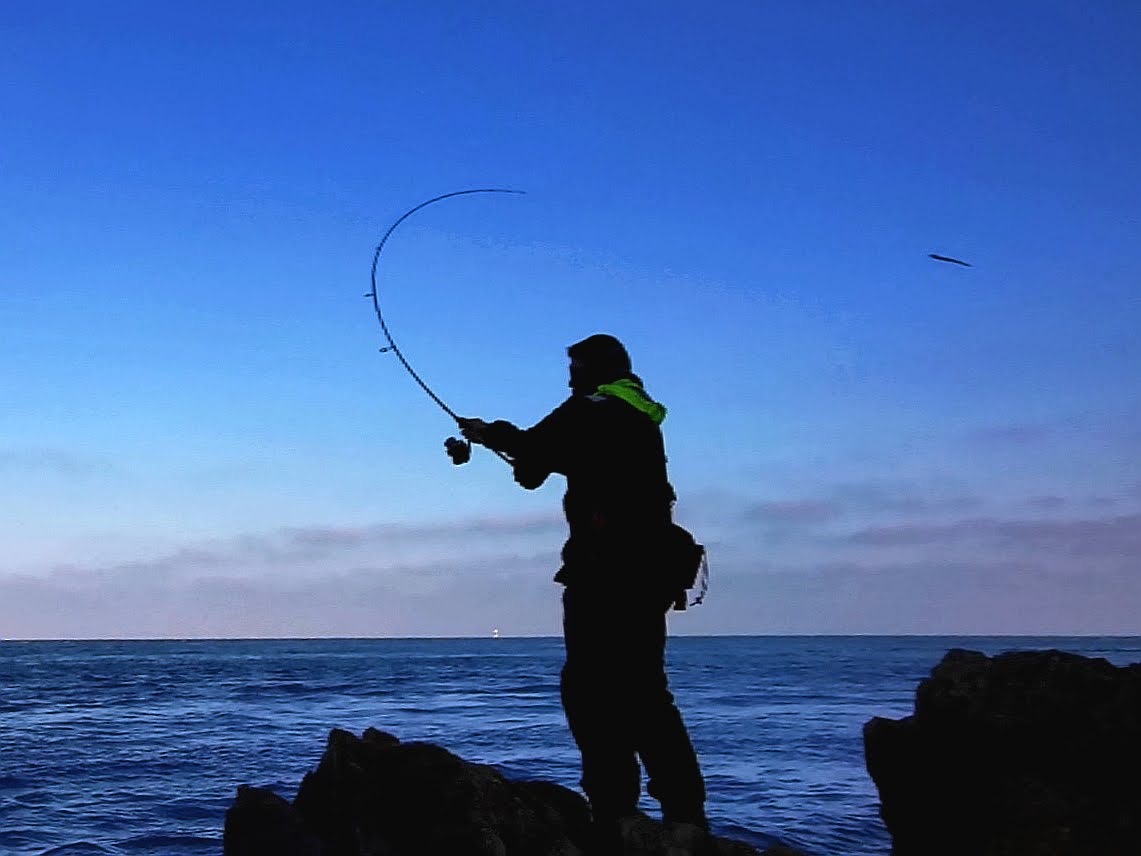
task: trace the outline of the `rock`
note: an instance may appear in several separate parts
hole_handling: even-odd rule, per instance
[[[865,764],[880,793],[881,815],[893,839],[892,856],[960,856],[1137,856],[1141,849],[1141,663],[1119,668],[1109,662],[1056,651],[1014,652],[992,657],[958,649],[950,651],[917,690],[914,714],[896,721],[875,717],[864,726]]]
[[[266,789],[242,786],[225,819],[224,856],[588,856],[593,834],[587,802],[576,792],[546,781],[510,781],[490,766],[468,762],[431,742],[402,742],[389,734],[370,728],[360,737],[334,728],[319,766],[304,777],[293,805]],[[747,844],[679,828],[668,828],[643,814],[622,823],[622,856],[804,856],[788,849],[771,848],[762,854]]]
[[[300,819],[286,800],[267,789],[240,785],[235,801],[225,816],[224,853],[259,854],[275,854],[279,856],[321,856],[320,843],[304,829]]]

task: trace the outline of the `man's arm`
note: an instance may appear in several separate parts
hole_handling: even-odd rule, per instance
[[[464,419],[460,421],[461,431],[467,439],[508,455],[514,461],[516,482],[529,490],[541,485],[552,472],[566,473],[565,456],[569,432],[574,410],[574,399],[570,397],[533,427],[524,430],[507,421],[499,420],[489,423],[476,419]]]

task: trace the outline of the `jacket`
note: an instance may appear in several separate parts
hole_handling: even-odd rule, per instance
[[[485,444],[512,457],[518,482],[528,488],[539,487],[552,472],[566,476],[566,486],[563,505],[570,532],[568,546],[629,547],[669,524],[675,494],[668,480],[666,455],[660,426],[666,408],[651,400],[635,377],[626,377],[602,386],[592,395],[572,395],[534,426],[524,430],[501,420],[488,426]]]

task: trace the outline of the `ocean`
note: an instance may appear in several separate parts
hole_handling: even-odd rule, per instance
[[[331,727],[360,732],[372,725],[406,740],[432,740],[468,759],[495,765],[510,777],[544,778],[577,788],[578,757],[557,701],[562,642],[556,638],[498,639],[85,641],[0,642],[0,853],[63,856],[214,856],[221,853],[224,815],[240,783],[265,785],[292,799],[304,773],[316,766]],[[878,817],[876,791],[864,768],[861,726],[874,715],[897,717],[910,713],[916,685],[952,646],[984,651],[1056,648],[1124,663],[1141,661],[1141,638],[909,637],[674,637],[669,642],[670,681],[702,761],[710,795],[708,809],[715,831],[762,846],[780,839],[817,856],[887,856],[890,840]]]

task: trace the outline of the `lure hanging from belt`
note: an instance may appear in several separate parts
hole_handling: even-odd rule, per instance
[[[380,255],[389,237],[402,222],[421,209],[442,200],[459,196],[482,193],[500,193],[523,194],[523,191],[499,188],[480,188],[456,191],[440,195],[423,202],[404,213],[387,229],[375,250],[371,270],[371,291],[364,297],[371,297],[377,317],[388,345],[379,349],[383,353],[390,352],[394,353],[411,376],[436,404],[448,414],[459,426],[462,422],[461,418],[434,393],[411,366],[393,339],[380,309],[377,284],[377,272]],[[455,465],[465,464],[471,458],[471,443],[456,437],[449,437],[445,442],[445,450]],[[511,458],[499,452],[494,452],[505,461],[511,464]]]

